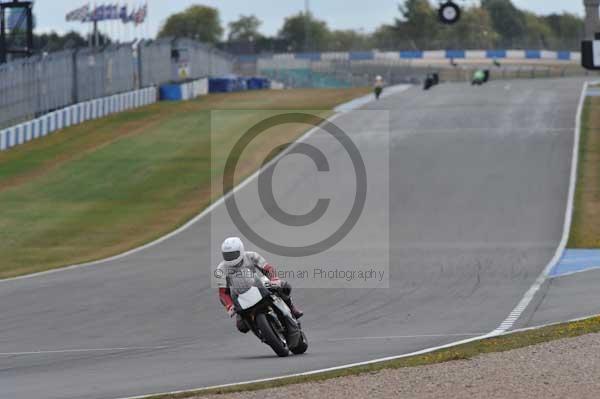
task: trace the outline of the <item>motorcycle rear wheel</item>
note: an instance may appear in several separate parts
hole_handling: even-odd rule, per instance
[[[273,350],[279,357],[286,357],[290,354],[286,343],[282,341],[278,334],[274,331],[273,327],[264,313],[260,313],[256,315],[255,322],[263,337],[266,342]]]

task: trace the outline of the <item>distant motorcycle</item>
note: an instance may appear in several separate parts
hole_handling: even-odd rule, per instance
[[[287,357],[290,353],[297,354],[303,354],[308,348],[308,342],[299,321],[294,318],[289,308],[277,293],[277,288],[271,286],[269,279],[265,276],[243,267],[227,277],[229,287],[235,310],[247,324],[251,331],[264,343],[270,346],[279,357]]]
[[[423,88],[424,90],[428,90],[432,87],[439,84],[439,74],[437,73],[429,73],[431,74],[427,74],[426,79],[425,77]]]
[[[488,82],[490,77],[490,73],[489,70],[476,70],[474,74],[473,79],[471,83],[473,85],[478,85],[480,86]]]

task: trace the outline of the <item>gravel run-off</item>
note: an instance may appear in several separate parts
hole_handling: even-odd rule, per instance
[[[480,398],[484,399],[505,398],[579,398],[600,398],[600,363],[598,356],[600,349],[600,334],[591,334],[579,337],[554,341],[515,350],[488,354],[469,359],[411,368],[389,369],[371,373],[257,391],[208,396],[212,399],[238,399],[315,398],[326,397],[332,399],[363,398],[409,398],[413,399],[446,398]]]

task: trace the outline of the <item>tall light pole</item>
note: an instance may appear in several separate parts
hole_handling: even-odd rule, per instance
[[[600,0],[584,0],[584,5],[586,10],[585,25],[585,30],[586,40],[594,40],[595,33],[600,32],[600,19],[599,14]]]
[[[311,23],[310,4],[310,0],[305,0],[305,51],[310,53],[311,49]]]

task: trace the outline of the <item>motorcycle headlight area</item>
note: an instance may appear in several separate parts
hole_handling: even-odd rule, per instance
[[[245,292],[237,296],[237,300],[241,308],[245,310],[250,308],[258,303],[262,300],[263,296],[258,288],[254,286]]]

